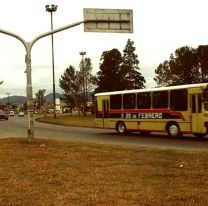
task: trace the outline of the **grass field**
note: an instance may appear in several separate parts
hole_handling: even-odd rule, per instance
[[[74,126],[91,127],[95,127],[95,117],[94,115],[80,116],[73,114],[75,115],[65,114],[57,114],[57,118],[55,120],[52,114],[50,114],[45,117],[43,116],[36,118],[37,121],[48,123],[61,125],[70,126]]]
[[[183,205],[192,206],[207,205],[208,199],[208,153],[196,152],[185,152],[169,150],[162,150],[91,144],[87,144],[76,142],[41,139],[36,140],[34,144],[27,144],[26,139],[0,139],[0,205],[5,206],[53,206],[100,205],[106,206],[117,205],[123,205],[127,206],[136,205],[147,205],[151,206],[158,205],[170,205],[174,206]]]

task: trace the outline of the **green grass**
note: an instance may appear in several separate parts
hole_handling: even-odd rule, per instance
[[[207,205],[208,199],[208,166],[207,161],[208,157],[208,153],[202,152],[185,152],[170,150],[162,150],[91,144],[87,143],[42,139],[36,139],[34,144],[27,144],[26,139],[18,139],[1,139],[0,142],[0,205],[6,206],[23,205],[32,206],[36,205],[40,206],[87,205],[101,205],[105,206],[114,205],[151,205],[174,205],[186,205],[190,206]]]
[[[86,117],[82,116],[76,115],[57,114],[57,118],[55,120],[53,116],[53,115],[50,114],[45,117],[44,116],[36,118],[37,121],[42,122],[54,124],[61,125],[70,126],[74,126],[91,127],[95,127],[95,116],[93,115],[87,115]]]

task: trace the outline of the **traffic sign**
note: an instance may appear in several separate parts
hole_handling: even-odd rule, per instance
[[[123,33],[133,33],[133,12],[132,10],[120,9],[98,9],[86,8],[83,10],[84,16],[84,31],[87,32],[104,32]]]

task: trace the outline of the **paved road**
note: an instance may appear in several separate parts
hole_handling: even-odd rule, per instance
[[[133,134],[124,136],[120,135],[113,131],[109,130],[100,129],[92,128],[70,127],[53,125],[34,122],[35,132],[35,137],[57,138],[70,139],[68,140],[78,141],[91,142],[101,144],[107,144],[120,145],[140,147],[163,148],[164,149],[175,149],[191,151],[208,151],[208,138],[204,138],[203,140],[199,140],[191,136],[186,136],[182,138],[171,138],[164,134],[157,134],[147,135]],[[16,117],[10,117],[9,121],[0,120],[0,138],[11,137],[27,137],[27,117]]]

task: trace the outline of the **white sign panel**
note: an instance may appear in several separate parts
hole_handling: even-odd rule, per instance
[[[86,8],[83,10],[84,14],[84,31],[87,32],[105,32],[124,33],[133,33],[133,12],[132,10],[120,9],[96,9]]]

